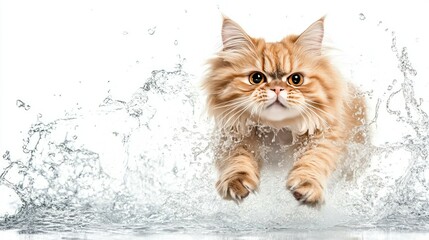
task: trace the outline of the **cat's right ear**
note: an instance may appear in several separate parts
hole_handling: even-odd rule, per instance
[[[310,26],[300,35],[299,36],[295,43],[297,46],[301,47],[304,52],[318,56],[321,54],[322,48],[322,43],[324,35],[324,16],[317,21],[315,22]]]
[[[231,51],[250,50],[254,49],[254,45],[250,37],[237,23],[230,19],[224,16],[223,19],[222,30],[222,34],[223,50],[226,51]]]

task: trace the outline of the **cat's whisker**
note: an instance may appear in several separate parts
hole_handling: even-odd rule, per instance
[[[323,113],[327,115],[334,120],[336,119],[336,117],[330,113],[323,110],[308,103],[304,103],[305,105],[310,107]]]
[[[220,124],[222,124],[222,128],[226,128],[234,126],[234,124],[229,125],[229,123],[240,110],[237,110],[235,113],[234,110],[230,110],[228,114],[224,114],[226,115],[220,120]],[[235,122],[234,120],[233,122]]]
[[[239,110],[231,115],[223,125],[225,126],[229,126],[228,124],[238,113],[238,117],[235,118],[232,123],[231,126],[234,126],[243,113],[251,106],[251,100],[248,100],[247,102],[248,104],[244,106],[246,108]],[[237,107],[233,110],[232,110],[233,112],[236,108],[237,110]],[[228,114],[232,112],[230,110],[230,112]],[[226,116],[228,116],[227,114]]]
[[[231,107],[227,109],[221,113],[221,116],[224,116],[218,121],[221,122],[226,118],[230,116],[229,115],[233,112],[237,110],[241,107],[247,106],[251,101],[252,100],[246,99],[244,100],[239,102],[238,101],[236,105],[232,105],[235,107]]]
[[[255,102],[256,106],[256,107],[252,109],[252,113],[256,114],[260,115],[259,114],[261,111],[261,107],[263,107],[263,103],[260,102],[262,101],[257,101]]]
[[[257,104],[257,106],[253,106],[251,110],[251,116],[255,116],[253,115],[257,114],[258,106]]]
[[[243,108],[243,112],[242,110],[240,114],[237,118],[237,120],[240,119],[243,114],[250,108],[252,108],[253,111],[254,107],[254,102],[251,102],[244,110]]]
[[[246,98],[242,98],[238,99],[235,99],[228,101],[227,102],[218,104],[213,107],[213,109],[225,108],[228,107],[248,101],[248,99]]]
[[[306,102],[314,104],[328,108],[333,108],[331,106],[317,102],[307,99],[305,99]]]
[[[310,108],[306,108],[306,110],[307,110],[315,115],[316,115],[317,118],[321,121],[322,121],[322,122],[326,128],[330,128],[328,127],[330,126],[326,120],[323,120],[325,119],[320,116],[320,115]]]
[[[308,127],[309,125],[310,117],[308,113],[304,107],[299,105],[297,105],[299,109],[303,111],[302,112],[300,111],[299,112],[305,122]]]
[[[233,107],[235,108],[229,108],[227,109],[221,114],[222,118],[218,119],[217,119],[219,123],[225,126],[225,120],[226,120],[232,116],[229,115],[233,114],[234,111],[239,109],[242,106],[240,105],[238,106]]]
[[[298,104],[302,104],[307,107],[305,108],[312,112],[322,121],[323,121],[326,127],[330,125],[326,122],[325,118],[322,117],[317,113],[313,110],[310,108],[312,108],[321,112],[322,113],[327,115],[334,120],[337,118],[333,115],[323,110],[312,105],[304,101],[304,102],[300,102],[294,99],[290,98],[287,100],[298,103]]]
[[[311,117],[309,112],[308,114],[308,111],[303,107],[301,107],[302,110],[304,115],[306,115],[302,117],[304,117],[304,121],[305,121],[307,126],[309,126],[310,122],[309,124]]]
[[[320,120],[325,126],[325,127],[329,127],[329,125],[326,120],[313,110],[310,108],[307,107],[310,105],[304,104],[303,107],[304,109],[313,115],[314,114],[316,118]]]
[[[238,106],[240,106],[246,102],[248,100],[239,100],[241,101],[236,101],[227,105],[219,106],[218,105],[218,109],[221,108],[227,108],[220,114],[224,114],[230,110]]]
[[[248,106],[238,113],[241,113],[238,115],[233,123],[234,126],[236,123],[247,110],[251,107],[252,107],[252,104],[249,104]]]
[[[321,123],[325,125],[324,126],[328,128],[329,126],[329,125],[324,118],[323,118],[313,110],[307,106],[312,106],[304,103],[304,105],[300,105],[303,103],[293,99],[287,99],[290,101],[295,103],[299,103],[297,105],[303,108],[301,109],[304,110],[306,113],[307,111],[307,116],[310,117],[309,114],[313,115],[314,114],[317,119],[323,122]]]
[[[262,103],[258,101],[252,106],[251,115],[251,116],[255,116],[256,115],[257,117],[257,121],[256,119],[258,126],[260,122],[260,120],[261,112],[264,105],[262,104],[260,104]]]
[[[264,103],[259,103],[258,110],[258,118],[257,122],[259,126],[260,124],[260,122],[261,114],[264,108]]]
[[[293,85],[293,89],[304,89],[306,87],[294,86]]]

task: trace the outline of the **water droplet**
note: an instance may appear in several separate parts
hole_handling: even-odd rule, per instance
[[[396,37],[393,37],[392,39],[392,43],[391,48],[393,52],[397,52],[398,51],[396,45]]]
[[[108,97],[106,97],[103,101],[103,103],[107,105],[112,103],[113,101],[109,95]]]
[[[72,140],[76,140],[78,138],[75,134],[72,138],[74,139]]]
[[[382,23],[382,21],[379,21],[377,25],[378,26],[380,26]]]
[[[9,160],[10,158],[10,152],[8,151],[6,151],[3,156],[4,161],[5,160]]]
[[[25,103],[21,100],[17,99],[19,100],[16,100],[16,106],[19,108],[24,108],[27,112],[31,107],[31,106]]]
[[[150,35],[154,35],[154,34],[156,31],[156,26],[153,27],[148,29],[148,34]]]
[[[178,43],[178,40],[175,40],[174,42],[174,46],[175,44],[177,47]]]
[[[366,16],[362,13],[359,14],[359,19],[361,20],[365,20],[366,18]]]
[[[23,107],[25,106],[25,103],[23,102],[24,101],[18,100],[16,102],[17,107],[20,107],[18,108]]]
[[[390,91],[391,89],[392,91],[393,86],[391,85],[389,85],[387,89]]]

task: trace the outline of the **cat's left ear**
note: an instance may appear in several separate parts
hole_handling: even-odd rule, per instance
[[[323,36],[324,38],[324,17],[322,17],[322,18],[315,22],[311,25],[300,35],[299,36],[295,43],[297,45],[306,53],[319,56],[320,55],[321,55]]]
[[[224,16],[223,19],[222,30],[222,34],[223,50],[226,51],[233,51],[250,50],[254,48],[253,42],[252,41],[250,37],[237,23],[230,19]]]

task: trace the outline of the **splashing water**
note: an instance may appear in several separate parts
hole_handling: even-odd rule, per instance
[[[192,84],[194,76],[185,72],[179,64],[173,71],[155,70],[143,85],[126,101],[106,98],[96,111],[86,112],[82,110],[67,113],[65,117],[52,122],[37,121],[30,128],[21,153],[6,151],[3,155],[0,186],[16,197],[13,201],[16,211],[7,212],[0,216],[0,229],[18,229],[24,233],[34,233],[56,231],[105,231],[114,227],[122,231],[151,233],[164,232],[192,232],[207,233],[230,232],[252,233],[293,229],[380,228],[429,231],[429,168],[427,160],[429,141],[428,116],[420,107],[421,101],[414,98],[414,79],[418,73],[412,66],[405,48],[399,49],[394,34],[391,47],[398,61],[398,67],[402,75],[387,87],[389,94],[378,99],[374,119],[367,124],[368,129],[383,123],[382,112],[397,121],[397,125],[410,131],[398,141],[379,144],[351,145],[349,153],[329,184],[326,204],[319,210],[299,206],[285,189],[284,182],[288,168],[286,163],[292,161],[287,148],[275,150],[267,146],[271,152],[266,161],[271,163],[280,156],[287,159],[263,170],[260,195],[250,197],[240,206],[219,199],[213,188],[216,176],[212,163],[211,137],[212,123],[204,117],[204,102],[196,86]],[[155,27],[147,31],[152,35],[155,31]],[[25,107],[24,102],[17,107]]]

